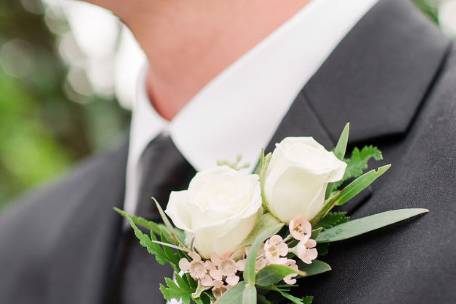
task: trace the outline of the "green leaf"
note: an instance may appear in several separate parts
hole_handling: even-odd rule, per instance
[[[221,160],[217,161],[217,166],[227,166],[233,169],[234,170],[239,171],[243,169],[246,169],[250,167],[250,164],[248,163],[242,163],[242,155],[237,155],[235,160],[236,161],[232,162],[228,160]]]
[[[189,251],[187,250],[189,249],[176,247],[171,247],[167,244],[156,240],[153,240],[153,242],[159,245],[161,245],[161,249],[163,254],[166,258],[166,262],[170,264],[174,269],[175,271],[179,271],[179,267],[178,265],[181,258],[185,257],[184,251],[185,252]],[[159,238],[163,239],[163,234],[161,234]],[[151,235],[151,239],[153,237],[152,233]]]
[[[141,246],[145,248],[148,252],[149,254],[154,255],[159,263],[163,263],[164,259],[160,246],[154,243],[153,242],[151,238],[140,230],[130,217],[127,216],[127,220],[129,221],[130,226],[131,226],[136,237],[139,241]]]
[[[307,296],[303,298],[302,299],[294,296],[285,291],[278,288],[272,289],[277,292],[283,297],[291,302],[295,304],[311,304],[313,300],[313,297],[309,297]]]
[[[265,154],[264,150],[262,151],[261,151],[259,160],[257,166],[254,173],[261,177],[260,178],[265,176],[272,154],[271,153]]]
[[[345,223],[349,221],[349,217],[346,214],[346,212],[330,212],[318,223],[317,227],[328,229],[341,224]],[[312,238],[317,238],[312,235]]]
[[[428,209],[415,208],[413,209],[402,209],[389,211],[369,216],[351,221],[331,228],[320,233],[316,241],[319,243],[326,243],[344,240],[358,236],[381,228],[428,212]]]
[[[261,193],[263,205],[264,210],[268,210],[267,202],[265,193],[264,188],[265,181],[267,172],[272,156],[272,154],[270,153],[266,155],[265,154],[263,150],[261,153],[259,162],[257,167],[255,171],[256,173],[259,177],[261,189]]]
[[[263,213],[259,218],[252,231],[243,243],[244,246],[252,244],[258,236],[264,232],[267,229],[273,226],[277,226],[278,230],[272,233],[270,236],[277,233],[283,226],[278,219],[273,216],[272,214],[268,213]],[[279,227],[280,224],[281,226]]]
[[[337,144],[334,150],[334,153],[336,157],[340,160],[344,160],[345,155],[349,137],[349,133],[350,125],[351,124],[347,123],[344,128],[340,136]],[[330,183],[327,187],[325,197],[326,199],[330,197],[332,192],[334,191],[339,184],[337,183]]]
[[[176,280],[169,278],[165,278],[165,284],[160,284],[160,290],[165,300],[170,301],[173,299],[180,299],[185,304],[190,304],[192,299],[191,296],[195,291],[194,289],[189,286],[186,282],[179,274],[175,273],[174,275]]]
[[[135,216],[130,214],[125,211],[118,208],[114,208],[115,211],[128,220],[128,219],[134,222],[136,225],[152,231],[157,234],[161,233],[163,231],[167,231],[165,226],[156,223],[152,221],[147,220],[141,217]]]
[[[239,282],[235,287],[229,290],[218,300],[218,304],[238,304],[242,303],[243,295],[244,291],[246,287],[246,282]]]
[[[326,201],[324,208],[311,220],[312,225],[316,225],[336,206],[342,206],[361,192],[369,186],[387,171],[388,171],[391,165],[386,165],[374,170],[372,170],[359,177],[343,189]]]
[[[303,276],[306,274],[300,271],[297,271],[292,268],[285,265],[268,265],[258,272],[256,276],[256,285],[263,287],[271,286],[279,282],[284,278],[289,275],[296,274]]]
[[[208,291],[204,291],[199,298],[195,298],[192,300],[196,303],[194,304],[212,304],[213,302],[213,297]]]
[[[319,234],[322,230],[323,232],[323,227],[319,227],[312,230],[311,238],[313,239],[317,239],[316,238]]]
[[[169,243],[158,241],[153,241],[153,243],[160,245],[164,247],[166,247],[181,251],[185,252],[189,252],[189,250],[185,248],[180,247]]]
[[[158,236],[151,232],[150,236],[151,244],[147,245],[149,246],[148,251],[149,253],[154,255],[155,259],[160,265],[164,265],[167,263],[171,264],[175,270],[177,266],[174,264],[172,262],[164,249],[164,247],[162,247],[158,244],[154,242],[158,240]]]
[[[129,214],[122,210],[115,208],[115,211],[126,218],[133,230],[136,237],[139,241],[141,246],[145,248],[149,254],[153,255],[158,263],[162,265],[169,264],[177,271],[178,262],[183,255],[176,252],[168,247],[176,248],[186,251],[186,248],[179,248],[174,245],[175,240],[172,238],[170,233],[166,227]],[[138,223],[145,228],[150,228],[150,236],[141,231],[136,223]]]
[[[369,186],[377,179],[390,169],[391,165],[387,165],[381,167],[376,170],[372,170],[364,174],[356,179],[341,191],[339,195],[335,199],[335,205],[340,206],[344,205],[346,203],[357,195]]]
[[[332,270],[329,264],[319,260],[314,260],[311,264],[299,263],[299,268],[300,270],[303,274],[303,276],[307,277],[316,275],[331,271]]]
[[[360,176],[368,169],[368,164],[371,159],[378,161],[382,160],[383,158],[381,151],[377,147],[371,146],[366,146],[359,150],[358,148],[354,148],[350,158],[343,160],[347,163],[347,167],[344,176],[342,180],[338,182],[330,184],[331,192],[327,192],[326,199],[330,196],[329,194],[340,187],[344,182],[351,180]]]
[[[347,146],[349,137],[349,133],[350,125],[351,124],[347,123],[344,128],[340,136],[337,144],[334,150],[334,153],[338,159],[343,160],[345,156]]]
[[[174,226],[173,226],[163,210],[161,206],[157,200],[153,197],[152,198],[152,199],[154,202],[158,211],[159,211],[160,216],[163,222],[170,232],[174,230]]]
[[[183,247],[185,247],[185,242],[182,237],[177,231],[171,223],[161,206],[156,199],[152,197],[152,198],[155,203],[156,207],[158,210],[162,220],[172,237],[176,243]]]
[[[192,299],[195,300],[201,297],[202,293],[207,290],[211,288],[210,287],[206,287],[201,285],[198,285],[195,291],[192,295]]]
[[[351,178],[355,178],[362,175],[364,171],[368,168],[368,163],[370,159],[375,159],[373,160],[379,161],[383,159],[382,153],[377,147],[373,146],[365,146],[360,151],[357,147],[353,149],[350,159],[347,160],[347,168],[344,177],[344,181]]]
[[[314,297],[312,296],[306,296],[302,299],[303,303],[304,304],[312,304]]]
[[[280,223],[266,228],[260,233],[253,243],[249,251],[246,264],[245,270],[243,274],[244,280],[251,285],[255,285],[255,278],[256,272],[255,270],[257,254],[260,247],[266,239],[279,231],[284,225]]]
[[[242,299],[242,304],[257,304],[257,291],[254,285],[247,284],[243,292]]]
[[[267,297],[261,294],[259,294],[257,295],[258,299],[258,303],[261,304],[274,304],[273,302],[266,298]]]

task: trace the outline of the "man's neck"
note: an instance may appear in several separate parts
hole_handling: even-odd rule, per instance
[[[148,87],[151,98],[155,107],[162,116],[170,120],[187,104],[190,99],[218,74],[266,37],[308,3],[309,0],[232,0],[228,1],[188,0],[184,1],[174,0],[155,0],[143,5],[140,15],[134,2],[141,2],[134,0],[131,6],[119,12],[120,17],[128,24],[146,53],[149,63]]]

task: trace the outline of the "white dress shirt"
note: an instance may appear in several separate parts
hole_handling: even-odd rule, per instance
[[[251,168],[256,164],[259,153],[268,143],[297,95],[339,43],[368,10],[375,4],[378,0],[313,0],[296,14],[256,46],[245,54],[210,82],[195,96],[188,103],[170,123],[165,120],[152,108],[146,92],[145,75],[140,76],[137,102],[133,111],[127,172],[125,208],[127,212],[134,213],[141,172],[140,156],[147,144],[159,134],[164,132],[168,134],[182,154],[197,171],[215,166],[218,160],[235,160],[236,156],[241,155],[244,162],[250,163]]]

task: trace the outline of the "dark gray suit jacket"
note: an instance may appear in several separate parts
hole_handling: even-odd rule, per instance
[[[333,304],[338,303],[362,304],[399,303],[411,304],[456,303],[456,51],[446,38],[406,0],[382,0],[355,26],[301,92],[277,131],[271,144],[287,136],[313,136],[329,148],[333,146],[345,122],[352,122],[352,143],[359,145],[369,143],[378,145],[384,152],[386,161],[393,164],[392,170],[361,199],[347,207],[355,218],[391,209],[422,206],[431,210],[429,214],[412,222],[398,225],[374,234],[332,247],[325,260],[332,265],[334,271],[318,278],[301,281],[301,293],[316,295],[315,303]],[[120,219],[111,209],[123,203],[127,147],[123,147],[88,160],[67,177],[20,200],[0,218],[0,303],[95,304],[102,303],[110,282],[114,250],[120,229]],[[151,299],[149,303],[160,303],[161,299]],[[162,269],[153,269],[160,277]]]

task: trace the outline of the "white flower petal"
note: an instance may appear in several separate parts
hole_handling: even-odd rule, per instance
[[[267,203],[270,210],[275,215],[281,220],[288,223],[291,219],[297,216],[301,216],[310,221],[317,214],[324,204],[324,195],[328,183],[337,181],[343,178],[346,168],[345,162],[338,160],[334,154],[328,151],[311,137],[290,137],[284,139],[275,149],[266,175],[266,179],[264,187]]]
[[[192,231],[191,226],[191,211],[188,199],[189,199],[188,192],[186,191],[180,191],[176,192],[171,192],[169,201],[165,212],[170,218],[173,222],[175,226],[183,230],[190,232]]]

